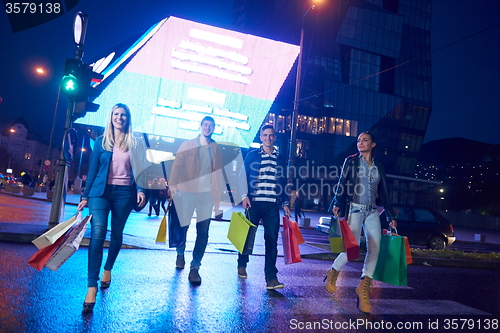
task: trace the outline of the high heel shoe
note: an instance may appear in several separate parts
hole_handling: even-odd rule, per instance
[[[327,281],[325,287],[328,292],[332,294],[336,292],[336,282],[339,275],[340,271],[336,270],[337,269],[330,268],[327,272],[325,277],[323,281],[323,282]]]
[[[82,312],[89,313],[89,312],[93,312],[94,306],[95,306],[95,302],[84,302],[83,304],[83,308]]]
[[[110,278],[108,279],[110,280],[106,281],[101,280],[100,283],[101,289],[105,289],[110,287],[111,281],[111,271],[107,271],[105,270],[103,275],[102,278]]]
[[[85,302],[85,300],[83,304],[83,308],[82,312],[88,313],[93,311],[94,307],[96,302]],[[97,287],[96,290],[95,294],[97,295]]]
[[[107,281],[100,281],[101,289],[105,289],[110,287],[111,280]]]
[[[357,302],[357,306],[361,312],[363,312],[369,314],[371,311],[372,306],[371,305],[369,301],[369,294],[371,289],[371,285],[372,279],[367,276],[364,276],[361,280],[357,288],[356,286]]]

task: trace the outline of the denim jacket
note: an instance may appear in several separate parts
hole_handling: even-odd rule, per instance
[[[335,195],[328,210],[329,212],[333,212],[333,207],[339,207],[339,215],[342,217],[348,218],[349,206],[353,200],[353,196],[357,182],[359,167],[359,153],[347,157],[342,168],[342,171],[337,185],[335,189]],[[395,219],[396,215],[390,202],[388,197],[388,193],[386,181],[386,175],[384,167],[375,158],[374,160],[375,164],[379,171],[381,179],[377,189],[378,198],[391,220]]]
[[[257,182],[261,161],[261,148],[257,148],[249,151],[246,156],[244,162],[244,167],[241,168],[238,179],[239,183],[238,183],[240,192],[243,198],[248,197],[251,201],[252,195],[256,190],[255,185]],[[289,197],[287,194],[287,164],[284,156],[278,152],[277,155],[277,164],[278,186],[277,190],[278,202],[281,202],[282,206],[289,206]]]

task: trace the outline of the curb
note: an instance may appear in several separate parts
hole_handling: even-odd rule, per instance
[[[22,194],[17,194],[9,192],[7,192],[4,190],[5,191],[1,191],[0,193],[14,197],[18,197],[26,199],[35,200],[40,201],[47,202],[51,203],[53,199],[41,198],[34,196],[26,196]],[[78,203],[66,202],[65,201],[65,205],[71,205],[78,206]]]
[[[488,261],[474,260],[452,259],[448,259],[428,257],[418,257],[412,256],[413,261],[412,265],[414,265],[444,267],[471,268],[498,269],[500,269],[500,261]],[[333,262],[337,257],[338,253],[327,252],[323,253],[308,254],[301,255],[302,258],[307,259],[325,260]],[[360,258],[353,262],[364,262],[365,254],[360,254]],[[314,246],[314,245],[308,243],[309,245]]]

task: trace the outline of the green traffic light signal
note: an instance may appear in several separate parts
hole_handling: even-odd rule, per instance
[[[81,80],[82,67],[82,63],[80,60],[72,59],[66,59],[63,78],[62,79],[60,89],[61,87],[61,92],[71,98],[76,98],[80,94],[81,86],[80,80]]]
[[[91,86],[92,82],[100,82],[104,76],[93,71],[92,67],[84,63],[80,60],[74,59],[66,59],[63,78],[62,79],[60,87],[60,92],[65,95],[74,103],[73,118],[85,117],[86,112],[96,112],[100,105],[92,103],[89,99],[94,99],[101,91]]]
[[[61,87],[64,93],[68,95],[75,95],[77,94],[78,82],[75,76],[70,74],[63,77]]]

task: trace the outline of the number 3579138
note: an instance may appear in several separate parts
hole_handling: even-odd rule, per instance
[[[6,2],[5,5],[7,14],[59,14],[61,11],[61,4],[56,2],[54,3],[49,2],[43,3],[27,3],[23,2],[23,3]]]

